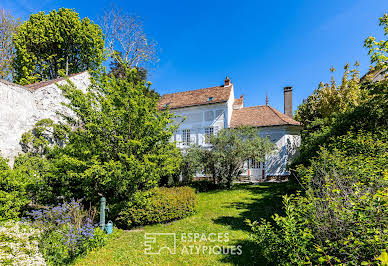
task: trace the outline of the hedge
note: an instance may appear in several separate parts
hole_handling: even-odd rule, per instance
[[[124,205],[119,214],[116,222],[120,227],[129,228],[142,225],[158,223],[163,223],[178,219],[180,219],[195,213],[197,204],[197,198],[194,189],[187,187],[174,187],[170,188],[163,187],[159,188],[155,188],[145,191],[136,192],[132,200]]]

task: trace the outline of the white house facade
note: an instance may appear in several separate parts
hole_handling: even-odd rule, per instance
[[[282,113],[267,104],[262,106],[244,107],[244,100],[242,95],[239,99],[234,97],[234,88],[229,78],[226,78],[224,85],[201,89],[162,95],[158,105],[159,109],[164,109],[168,107],[173,112],[179,117],[176,122],[181,124],[174,135],[174,140],[178,148],[184,149],[189,147],[194,144],[207,148],[211,148],[210,144],[206,142],[206,135],[215,134],[221,129],[242,126],[253,126],[258,128],[259,135],[268,138],[275,143],[277,148],[275,152],[266,156],[265,162],[256,162],[253,160],[248,160],[245,165],[245,171],[242,175],[253,181],[259,181],[264,180],[270,177],[279,177],[288,176],[287,164],[295,154],[300,144],[300,136],[301,124],[292,118],[292,90],[289,86],[285,88],[285,111],[288,115]]]

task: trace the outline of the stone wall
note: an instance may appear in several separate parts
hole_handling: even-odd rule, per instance
[[[55,84],[50,84],[42,87],[36,90],[32,90],[0,79],[0,147],[1,155],[9,159],[12,166],[14,159],[21,151],[21,147],[19,143],[21,139],[22,134],[32,129],[36,122],[45,118],[50,118],[58,122],[57,112],[69,112],[69,110],[60,103],[67,100],[62,94],[60,89],[56,84],[66,84],[66,80],[62,80]],[[90,77],[88,72],[83,72],[69,78],[79,89],[86,90],[90,83]]]

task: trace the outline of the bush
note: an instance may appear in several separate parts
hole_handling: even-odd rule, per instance
[[[31,218],[27,219],[33,227],[38,228],[42,233],[39,245],[45,259],[48,264],[59,265],[69,264],[77,257],[103,245],[105,241],[105,233],[93,224],[93,216],[84,211],[79,201],[73,201],[43,210],[35,210],[29,213]]]
[[[133,200],[125,204],[116,221],[121,226],[125,228],[130,228],[136,226],[157,223],[162,223],[186,217],[195,212],[197,203],[197,198],[193,189],[189,187],[179,187],[167,188],[163,187],[161,188],[155,188],[142,192],[135,193]]]
[[[199,180],[197,181],[193,181],[188,184],[188,185],[196,190],[196,192],[205,192],[214,190],[219,189],[220,189],[220,186],[209,180]]]
[[[284,197],[285,216],[274,215],[272,223],[265,221],[251,223],[255,238],[261,252],[270,262],[281,265],[292,264],[343,264],[347,265],[376,264],[379,256],[388,247],[388,156],[388,134],[386,130],[377,136],[361,132],[357,135],[349,134],[334,140],[328,149],[322,148],[318,157],[311,161],[311,165],[307,167],[302,166],[298,168],[298,174],[302,179],[305,190],[305,195],[295,195],[291,197]]]
[[[45,265],[45,261],[39,251],[38,246],[38,242],[40,234],[39,230],[33,228],[25,223],[10,220],[6,222],[3,222],[0,226],[0,265]]]
[[[14,219],[18,218],[23,208],[28,204],[29,200],[26,193],[26,188],[28,183],[25,179],[23,175],[16,171],[9,168],[6,160],[0,157],[0,220]]]

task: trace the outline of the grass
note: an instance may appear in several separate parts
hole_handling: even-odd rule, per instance
[[[111,238],[105,246],[76,261],[76,265],[144,265],[148,264],[169,265],[213,265],[217,264],[236,265],[262,265],[267,263],[258,255],[257,247],[250,239],[250,229],[245,220],[257,220],[261,218],[268,218],[274,213],[279,211],[281,206],[281,197],[287,189],[287,183],[268,183],[257,185],[238,185],[232,190],[220,190],[198,193],[199,205],[197,214],[189,217],[166,224],[149,225],[137,230],[125,231],[120,231],[115,238]],[[176,233],[176,254],[169,254],[168,250],[162,249],[160,255],[145,255],[145,233]],[[159,236],[155,245],[157,249],[163,245],[173,247],[173,236]],[[188,233],[197,233],[203,238],[193,242],[189,241],[183,242]],[[242,255],[231,254],[231,246],[236,246],[233,252],[238,253],[237,245],[241,247]],[[230,254],[213,254],[221,251],[217,246],[224,247],[225,252]],[[209,241],[209,237],[214,241],[220,233],[220,240],[227,242]]]

